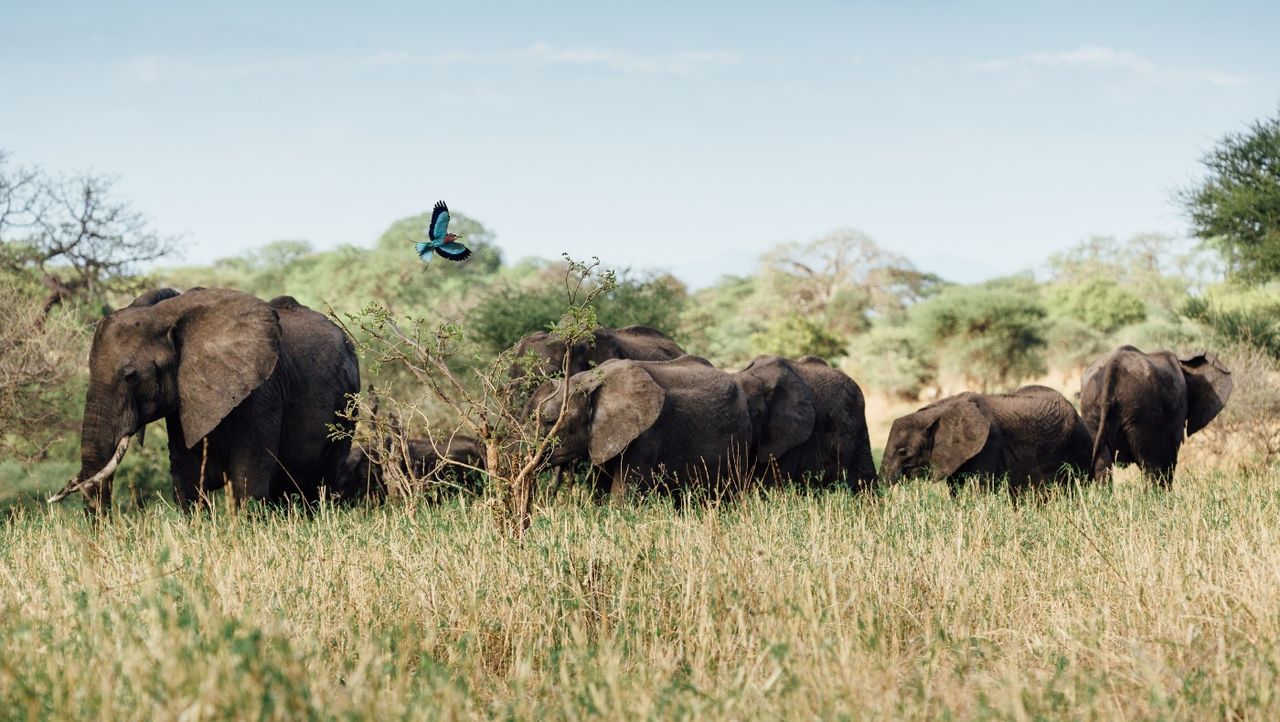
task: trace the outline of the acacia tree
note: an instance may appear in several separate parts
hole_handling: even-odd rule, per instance
[[[791,313],[811,318],[820,316],[832,330],[843,335],[865,330],[868,325],[867,313],[872,312],[884,314],[899,312],[911,303],[927,295],[940,280],[929,274],[921,273],[904,257],[884,249],[865,233],[851,228],[841,228],[806,243],[793,242],[778,245],[764,255],[761,262],[763,279],[774,299],[783,302]]]
[[[1226,134],[1200,161],[1208,173],[1201,181],[1180,191],[1178,195],[1190,219],[1193,233],[1222,254],[1229,276],[1249,282],[1258,282],[1280,277],[1280,112],[1274,117],[1253,121],[1246,131]]]
[[[57,177],[36,168],[11,166],[7,153],[0,151],[0,265],[12,272],[36,274],[48,288],[42,310],[46,314],[54,305],[72,300],[103,301],[107,292],[117,286],[126,291],[139,265],[170,254],[177,246],[178,238],[155,233],[146,216],[116,194],[114,177],[91,174]]]

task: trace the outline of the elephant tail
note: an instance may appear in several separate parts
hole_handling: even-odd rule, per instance
[[[1111,465],[1111,459],[1107,457],[1114,452],[1114,445],[1111,441],[1111,433],[1108,422],[1112,409],[1112,398],[1116,363],[1113,361],[1105,365],[1101,382],[1101,389],[1099,397],[1099,408],[1098,425],[1094,435],[1090,461],[1091,474],[1094,480],[1101,480]]]

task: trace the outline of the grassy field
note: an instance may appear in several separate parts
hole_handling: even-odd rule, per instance
[[[911,483],[874,496],[782,493],[683,512],[657,501],[619,510],[564,503],[542,509],[522,543],[501,536],[484,505],[230,515],[221,510],[188,519],[158,505],[116,517],[94,529],[76,509],[12,509],[0,533],[0,718],[249,719],[625,718],[792,719],[878,718],[945,719],[1280,718],[1280,472],[1240,477],[1186,475],[1169,494],[1126,483],[1014,506],[1007,496],[970,491],[953,500],[940,484]]]

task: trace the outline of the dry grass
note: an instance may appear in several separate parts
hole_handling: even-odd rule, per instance
[[[797,718],[1280,718],[1280,472],[1240,476],[1187,476],[1167,495],[1127,483],[1014,507],[1005,496],[968,492],[952,500],[940,484],[906,484],[880,496],[778,494],[685,513],[656,502],[618,510],[560,504],[540,511],[525,542],[501,535],[483,507],[324,511],[314,516],[214,514],[188,519],[158,507],[119,517],[94,530],[75,510],[14,513],[0,533],[0,717],[133,719],[316,718]]]

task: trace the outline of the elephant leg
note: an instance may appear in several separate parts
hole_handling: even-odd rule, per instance
[[[965,481],[963,478],[953,475],[952,477],[948,477],[945,481],[949,492],[949,496],[953,499],[958,497],[964,486]]]
[[[1169,490],[1172,486],[1173,479],[1176,468],[1176,460],[1166,464],[1156,465],[1149,465],[1145,464],[1141,465],[1144,475],[1149,479],[1157,486],[1165,490]]]
[[[292,491],[301,491],[282,469],[274,454],[266,447],[256,445],[249,448],[242,448],[230,454],[227,460],[226,469],[231,492],[237,505],[241,505],[250,499],[266,500],[278,496],[283,496]],[[283,476],[281,487],[278,491],[273,488],[273,482],[278,474]]]
[[[111,509],[114,474],[103,480],[100,484],[84,492],[85,509],[95,518]]]
[[[198,504],[208,505],[208,492],[222,487],[224,471],[220,456],[215,449],[210,448],[207,438],[187,449],[178,417],[170,417],[166,419],[169,438],[169,457],[174,499],[181,510],[190,511]]]
[[[611,505],[620,505],[625,504],[627,497],[626,469],[620,469],[610,476],[612,476],[610,483],[610,491],[608,500]]]
[[[1166,489],[1171,488],[1177,461],[1179,443],[1160,439],[1144,439],[1137,443],[1130,443],[1134,449],[1138,465],[1145,477],[1161,488]]]
[[[625,504],[631,491],[636,488],[652,489],[652,483],[644,484],[647,479],[651,482],[650,475],[641,472],[637,469],[623,464],[619,464],[608,474],[610,485],[609,504],[614,505],[621,505]]]
[[[1114,464],[1114,452],[1110,447],[1103,445],[1099,450],[1098,457],[1092,461],[1091,477],[1094,481],[1107,482],[1111,482],[1111,471]]]
[[[224,469],[220,459],[202,441],[192,449],[170,450],[170,459],[174,498],[180,509],[190,511],[197,505],[208,505],[209,501],[208,492],[223,486]]]

